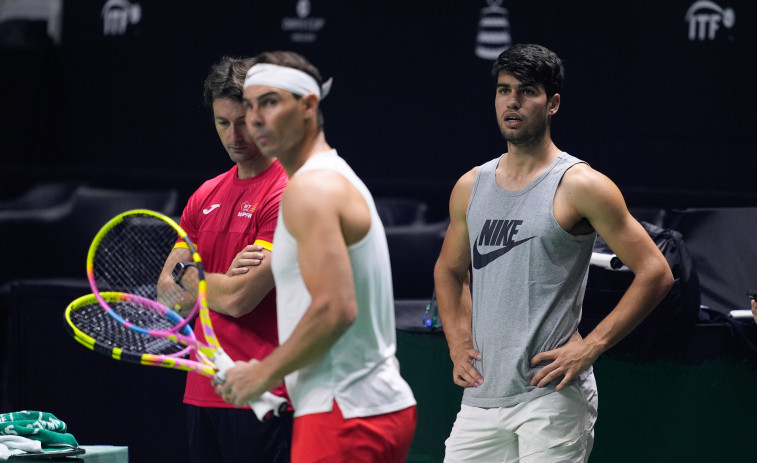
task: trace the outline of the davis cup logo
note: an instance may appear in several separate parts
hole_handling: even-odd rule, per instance
[[[685,14],[685,21],[689,24],[688,37],[690,41],[697,41],[714,40],[717,32],[722,26],[726,28],[732,28],[735,23],[735,11],[731,8],[723,8],[711,1],[707,0],[700,0],[693,3]]]
[[[310,0],[297,0],[295,8],[297,17],[284,17],[281,22],[281,28],[283,32],[288,33],[292,42],[307,43],[311,43],[316,41],[318,32],[322,30],[327,20],[322,17],[316,17],[310,16],[312,7]]]

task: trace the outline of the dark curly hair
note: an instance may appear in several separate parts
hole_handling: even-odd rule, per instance
[[[501,53],[492,66],[491,76],[496,80],[501,72],[509,73],[521,82],[531,84],[543,84],[548,98],[561,91],[565,73],[561,59],[552,51],[540,45],[532,44],[516,44]]]

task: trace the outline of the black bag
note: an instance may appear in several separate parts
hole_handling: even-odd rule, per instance
[[[650,347],[665,334],[671,331],[691,326],[701,320],[701,300],[699,280],[693,259],[680,233],[671,229],[665,229],[642,220],[641,224],[658,247],[668,262],[675,280],[669,292],[652,312],[622,343],[626,345],[635,344],[639,347]],[[583,307],[583,314],[579,329],[580,333],[585,336],[615,307],[633,280],[634,274],[629,270],[611,270],[594,265],[590,265]],[[596,253],[611,254],[612,252],[601,237],[597,237],[594,247]]]

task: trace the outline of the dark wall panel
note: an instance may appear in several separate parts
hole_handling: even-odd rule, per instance
[[[191,190],[205,178],[227,169],[231,163],[220,149],[206,109],[201,106],[201,83],[210,65],[223,54],[250,55],[269,49],[290,49],[303,53],[335,81],[332,93],[323,103],[328,138],[367,180],[375,185],[416,186],[416,191],[433,191],[444,204],[452,184],[464,172],[506,150],[494,120],[492,83],[488,75],[491,62],[476,55],[477,46],[486,45],[481,32],[497,32],[498,26],[485,25],[483,18],[495,16],[508,22],[491,41],[539,42],[557,51],[565,61],[568,74],[560,111],[552,125],[557,146],[589,161],[622,187],[757,192],[752,179],[757,140],[749,112],[757,103],[750,85],[757,39],[757,4],[749,0],[641,2],[476,0],[468,2],[396,1],[342,3],[335,0],[289,0],[281,2],[131,1],[133,23],[127,20],[122,34],[105,33],[105,0],[84,2],[64,0],[62,45],[51,51],[30,51],[39,60],[22,60],[5,48],[1,58],[14,69],[4,80],[24,94],[46,91],[46,98],[15,98],[3,103],[28,110],[28,105],[46,105],[38,133],[30,133],[31,117],[13,118],[13,107],[2,113],[7,130],[3,159],[16,182],[41,156],[43,163],[35,172],[47,176],[108,174],[112,180],[168,183]],[[20,78],[24,65],[30,78]],[[52,82],[40,84],[40,75]]]

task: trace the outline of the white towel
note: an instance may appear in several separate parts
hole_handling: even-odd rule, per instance
[[[22,436],[8,435],[0,435],[0,460],[8,460],[10,456],[28,452],[33,453],[42,453],[42,445],[40,441],[26,438]]]

